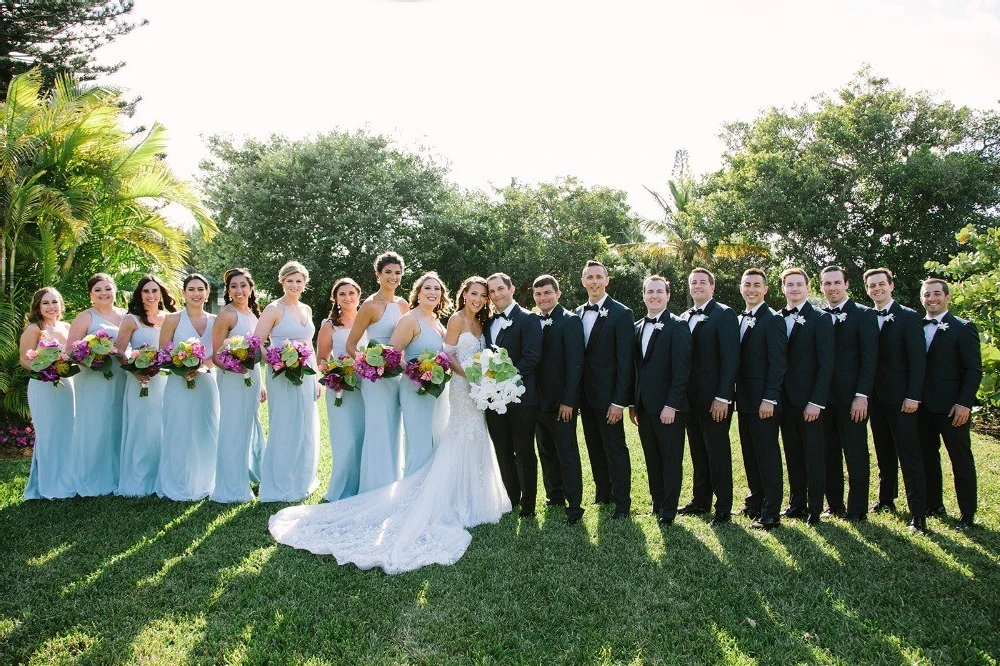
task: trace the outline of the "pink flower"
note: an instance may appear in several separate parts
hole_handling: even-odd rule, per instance
[[[423,373],[420,377],[421,380],[426,381],[430,381],[432,378],[432,371],[428,371]]]
[[[35,349],[30,349],[26,352],[26,356],[28,360],[32,360],[36,359],[39,355],[38,351]]]
[[[274,371],[276,372],[285,368],[285,363],[279,360],[272,364],[271,364]]]

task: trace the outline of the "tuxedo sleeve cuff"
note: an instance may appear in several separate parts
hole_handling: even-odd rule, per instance
[[[732,404],[732,400],[727,400],[716,396],[714,399],[717,401],[722,402],[728,405],[728,404]]]
[[[865,395],[867,394],[855,393],[855,397],[859,397],[866,398],[866,400],[869,396]]]
[[[822,410],[826,409],[825,408],[825,406],[819,405],[815,403],[811,402],[807,403],[816,407],[817,407]]]
[[[776,406],[778,404],[776,400],[773,400],[764,398],[763,401]]]
[[[610,405],[613,407],[617,407],[621,409],[626,409],[623,406],[613,403]]]

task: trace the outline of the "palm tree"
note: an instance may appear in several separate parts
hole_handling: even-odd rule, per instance
[[[183,232],[169,224],[162,211],[167,204],[177,204],[188,210],[204,235],[214,234],[215,225],[194,189],[172,173],[162,158],[166,145],[164,128],[157,123],[142,136],[132,136],[121,125],[121,94],[112,88],[79,85],[69,77],[60,77],[51,91],[44,92],[38,70],[14,77],[8,87],[6,102],[0,104],[0,371],[0,411],[27,415],[24,374],[17,364],[16,335],[10,336],[11,331],[19,332],[30,294],[41,285],[51,284],[62,290],[70,311],[86,305],[86,276],[99,270],[121,277],[126,285],[131,277],[151,270],[173,276],[183,269],[188,246]]]

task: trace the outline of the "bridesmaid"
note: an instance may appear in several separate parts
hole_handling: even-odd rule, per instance
[[[217,443],[219,430],[219,394],[215,378],[212,372],[212,329],[215,316],[205,311],[204,307],[210,293],[210,287],[206,278],[197,273],[186,276],[183,282],[184,309],[166,317],[160,332],[159,344],[162,349],[172,342],[177,343],[195,337],[205,346],[208,355],[203,364],[207,371],[193,371],[185,377],[174,373],[168,375],[164,391],[163,410],[163,444],[156,484],[156,494],[177,501],[191,501],[203,499],[211,493],[214,487]],[[188,389],[186,379],[195,379],[195,389]]]
[[[120,478],[115,494],[125,496],[145,496],[153,494],[160,460],[163,422],[163,396],[167,378],[161,374],[147,381],[148,396],[139,397],[141,385],[135,375],[127,376],[123,404]],[[146,344],[157,350],[159,343],[160,331],[167,313],[176,311],[175,303],[164,283],[154,275],[145,275],[139,280],[128,305],[128,315],[123,319],[114,351],[126,363],[128,348],[135,350]]]
[[[428,272],[419,278],[411,290],[409,305],[410,311],[401,317],[391,337],[390,345],[396,348],[405,348],[403,356],[404,362],[415,359],[424,351],[440,352],[443,348],[445,330],[440,321],[441,317],[446,315],[450,303],[445,286],[436,272]],[[432,438],[434,427],[439,421],[434,418],[443,402],[429,394],[417,395],[418,387],[408,378],[404,376],[401,381],[400,400],[405,436],[405,475],[410,475],[424,465],[429,459],[433,449]]]
[[[364,401],[366,426],[360,466],[359,493],[395,483],[400,477],[401,420],[399,399],[400,383],[399,377],[381,379],[377,382],[361,381],[361,393]],[[401,256],[393,252],[385,252],[376,259],[374,266],[379,289],[364,302],[358,313],[346,343],[346,353],[356,355],[358,345],[366,331],[370,341],[388,344],[397,322],[408,310],[406,300],[394,296],[404,273],[404,264]]]
[[[75,461],[74,481],[76,492],[84,497],[112,494],[118,487],[122,430],[123,396],[127,373],[114,362],[109,362],[113,377],[107,380],[103,372],[82,368],[80,373],[74,377],[75,413],[72,450]],[[87,335],[102,330],[116,340],[126,311],[115,306],[116,286],[112,278],[104,273],[97,273],[87,281],[92,306],[77,315],[71,324],[67,340],[67,349]]]
[[[319,453],[319,421],[316,403],[319,393],[319,386],[316,375],[304,376],[302,386],[296,386],[284,377],[275,375],[270,370],[267,375],[268,395],[269,433],[262,464],[259,497],[261,502],[297,502],[306,498],[318,487],[317,472]],[[311,344],[315,330],[311,309],[299,300],[308,282],[308,270],[297,261],[288,261],[279,271],[279,281],[284,292],[283,297],[266,306],[254,331],[263,341],[270,337],[270,346],[281,346],[287,339]]]
[[[266,397],[262,384],[259,363],[249,374],[253,384],[248,387],[244,381],[247,374],[234,373],[221,368],[217,355],[226,339],[236,335],[247,337],[254,333],[260,313],[253,277],[245,267],[226,270],[224,299],[226,303],[215,320],[213,328],[213,340],[220,400],[220,415],[215,487],[210,497],[213,501],[223,503],[252,501],[254,497],[249,483],[259,483],[260,462],[264,446],[263,434],[259,418],[259,405]]]
[[[329,485],[324,499],[331,502],[358,494],[360,460],[365,428],[364,404],[359,390],[343,392],[341,407],[335,406],[336,396],[334,391],[326,390],[326,401],[329,437],[333,463]],[[346,341],[357,315],[361,291],[360,286],[350,278],[344,277],[336,281],[331,290],[332,307],[328,317],[322,324],[318,337],[318,356],[321,364],[327,359],[345,354]],[[367,337],[363,335],[359,344],[365,345]]]
[[[71,445],[74,421],[74,378],[64,378],[58,387],[52,383],[33,379],[29,380],[27,395],[35,433],[35,441],[29,477],[23,499],[55,499],[72,497],[76,494],[73,483],[73,461]],[[64,311],[63,299],[55,288],[46,286],[35,292],[27,318],[28,323],[21,336],[19,348],[21,365],[30,371],[29,351],[36,349],[43,338],[56,341],[65,349],[70,327],[62,318]]]

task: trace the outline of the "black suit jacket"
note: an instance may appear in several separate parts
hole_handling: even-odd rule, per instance
[[[520,399],[523,406],[538,406],[538,399],[535,372],[541,357],[542,345],[542,334],[538,316],[515,303],[510,315],[510,326],[500,330],[496,340],[492,340],[491,329],[494,317],[490,319],[485,329],[486,345],[505,348],[519,373],[526,390]]]
[[[735,396],[735,384],[740,355],[739,324],[736,313],[727,306],[712,299],[703,306],[704,318],[697,323],[692,333],[692,370],[688,385],[690,403],[693,408],[708,408],[716,397],[731,401]]]
[[[894,301],[889,311],[892,320],[887,318],[880,331],[878,359],[875,381],[875,394],[882,402],[892,405],[902,405],[904,399],[921,400],[926,368],[926,348],[922,325],[922,318],[914,310],[905,307]]]
[[[574,408],[579,407],[580,387],[583,369],[584,348],[582,320],[559,304],[551,312],[551,323],[543,329],[543,340],[542,355],[536,373],[536,381],[541,409],[548,412],[555,412],[561,403]]]
[[[787,368],[783,386],[783,398],[786,405],[801,408],[809,402],[824,408],[827,403],[833,368],[834,340],[833,325],[830,316],[814,308],[807,300],[801,307],[797,316],[805,322],[795,323],[788,337]]]
[[[634,316],[628,307],[608,296],[602,307],[608,311],[606,316],[598,315],[585,348],[582,393],[586,402],[592,409],[605,410],[612,404],[623,406],[630,405],[633,379]],[[584,310],[582,305],[576,308],[575,313],[582,318]]]
[[[781,390],[786,371],[787,355],[787,339],[785,322],[764,302],[756,310],[753,327],[748,326],[740,345],[740,360],[736,383],[736,396],[737,410],[754,414],[758,412],[762,400],[767,399],[777,403],[776,410],[781,410]]]
[[[688,411],[687,385],[690,373],[692,344],[688,324],[668,311],[664,311],[651,334],[645,356],[642,352],[642,334],[645,323],[645,317],[635,323],[635,346],[634,350],[635,376],[634,405],[658,416],[665,405],[681,411]]]
[[[976,396],[983,374],[979,333],[974,323],[954,316],[949,312],[944,317],[935,334],[927,351],[927,362],[922,406],[931,412],[945,414],[949,413],[953,405],[957,404],[970,408],[977,404]]]
[[[833,324],[835,341],[834,354],[834,367],[829,399],[830,405],[847,407],[851,405],[856,394],[872,397],[878,356],[879,332],[876,315],[872,309],[857,303],[852,299],[848,299],[842,306],[842,316]]]

